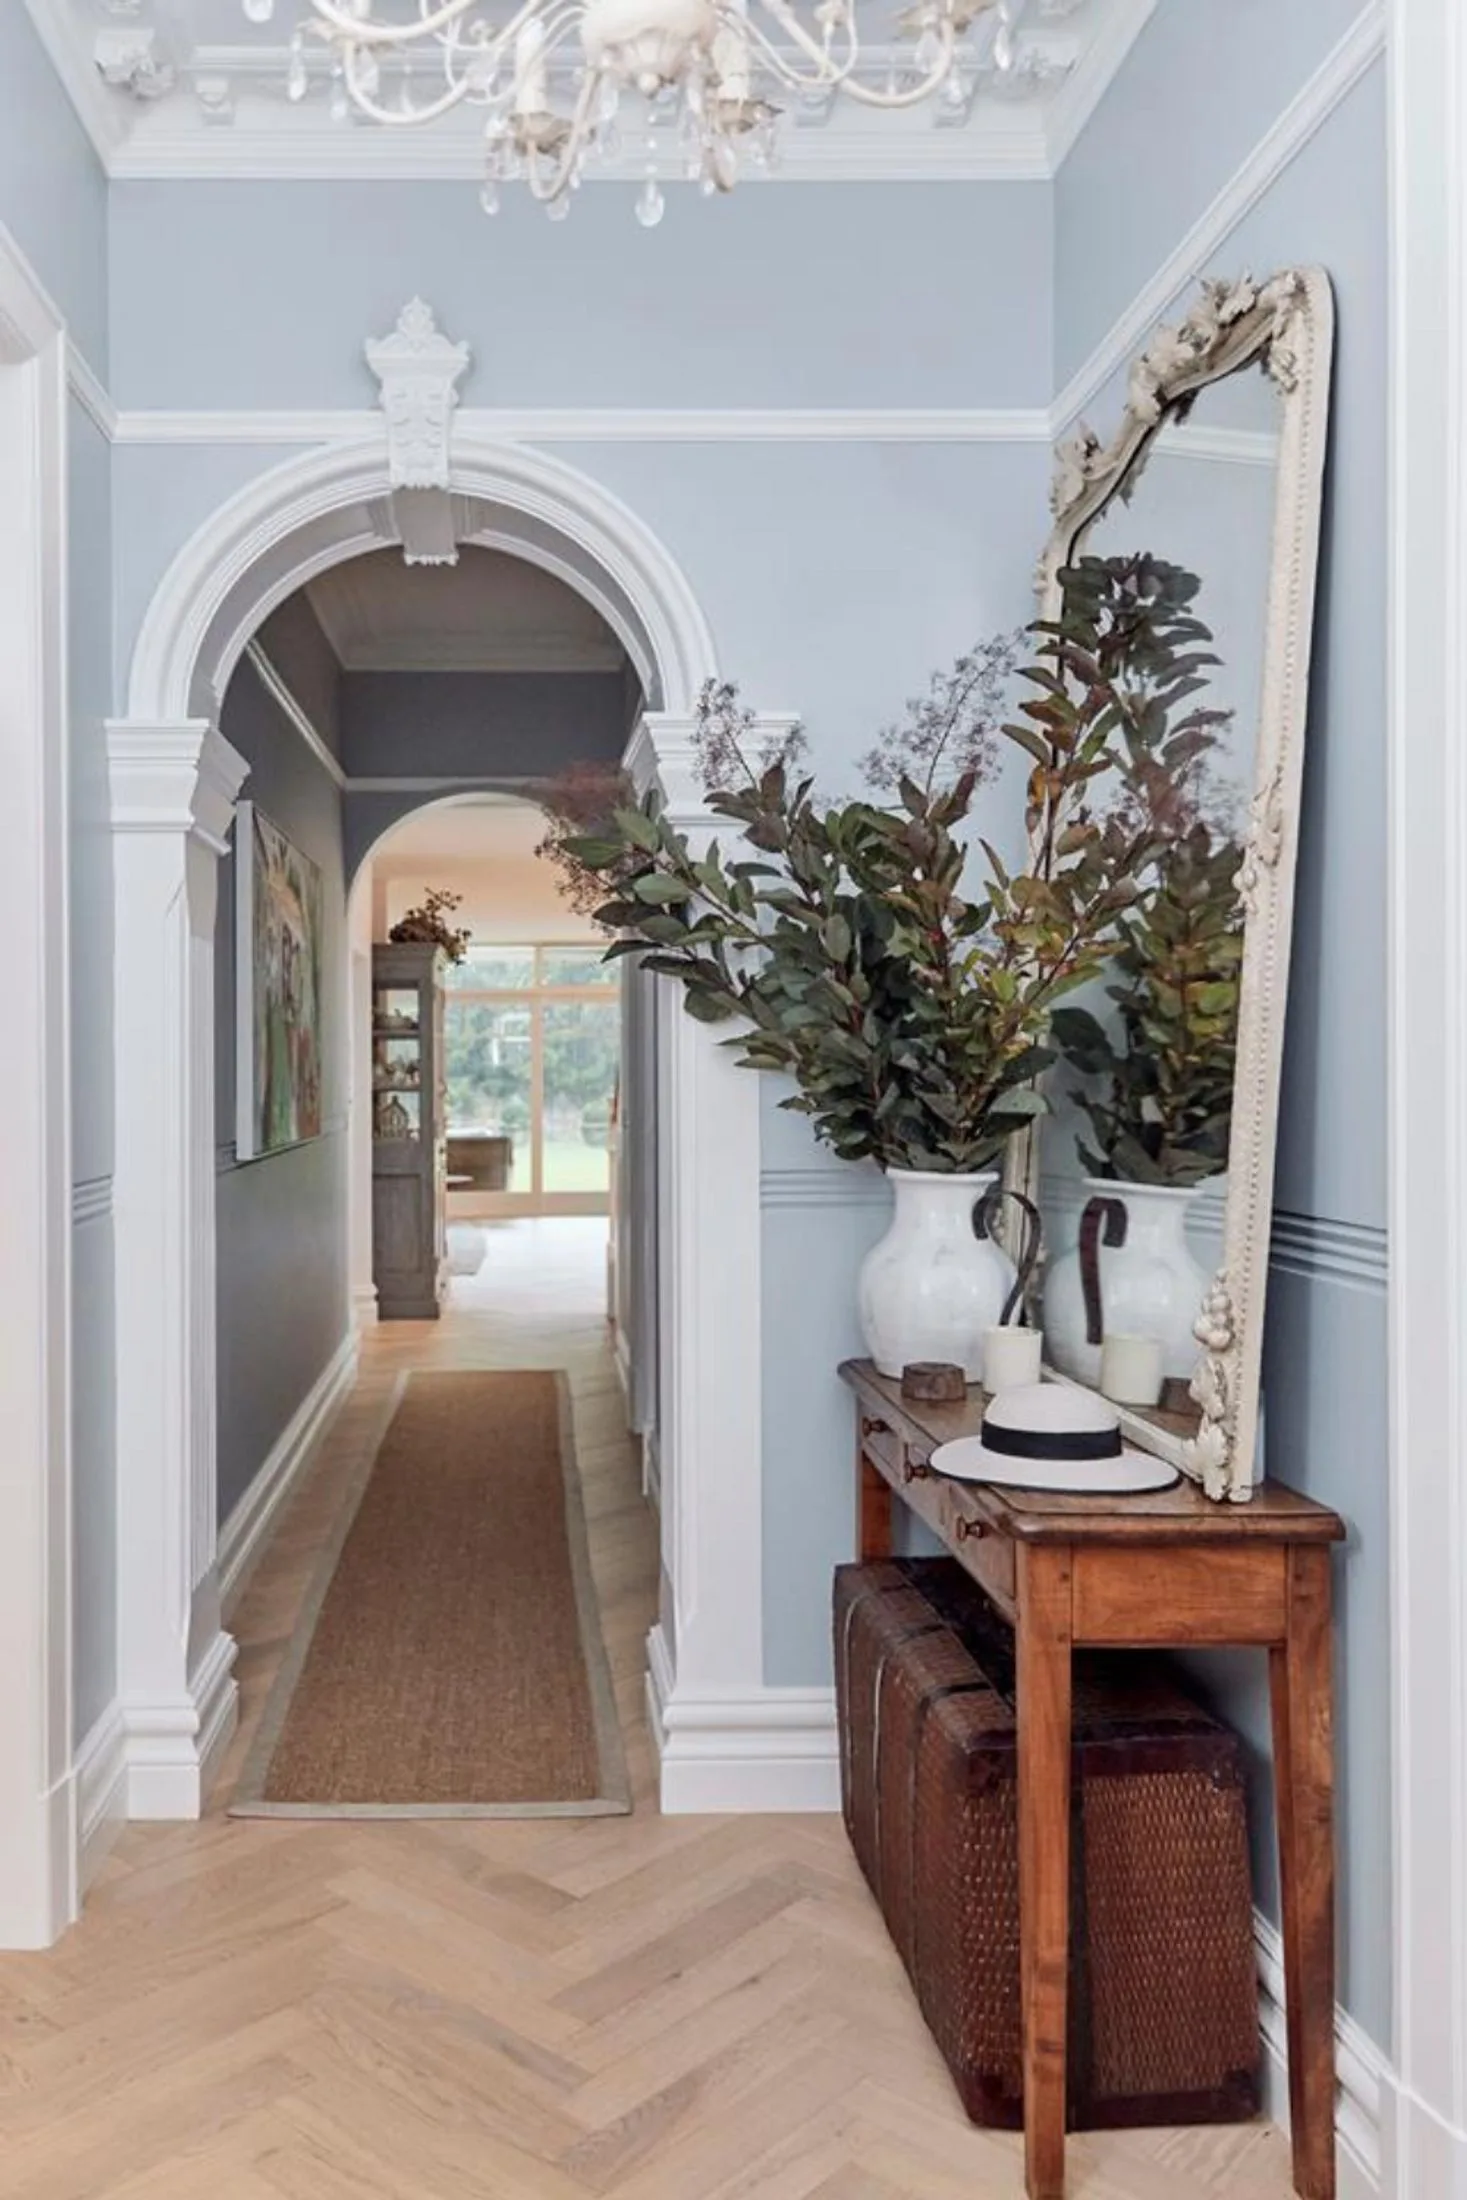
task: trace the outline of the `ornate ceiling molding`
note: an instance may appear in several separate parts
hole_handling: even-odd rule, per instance
[[[478,177],[483,145],[475,116],[465,112],[423,131],[394,131],[331,118],[319,97],[293,105],[282,96],[293,8],[283,5],[269,33],[251,42],[243,15],[228,44],[190,35],[199,18],[187,0],[23,0],[110,176],[125,178],[341,179]],[[813,103],[786,138],[780,181],[1048,180],[1054,173],[1152,12],[1157,0],[1029,0],[1018,69],[1003,89],[983,81],[966,111],[871,115]],[[631,160],[625,174],[640,176],[640,163]]]

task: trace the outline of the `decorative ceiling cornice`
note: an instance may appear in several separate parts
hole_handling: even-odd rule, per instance
[[[465,110],[428,129],[401,132],[330,118],[320,98],[292,104],[283,95],[289,20],[283,20],[273,41],[209,43],[190,40],[188,0],[23,0],[108,174],[118,179],[356,180],[477,178],[482,168],[482,140],[475,115]],[[967,114],[952,119],[924,109],[905,115],[812,111],[787,133],[778,181],[1040,181],[1052,178],[1155,7],[1157,0],[1031,0],[1023,31],[1023,61],[1011,90],[980,89]],[[624,175],[641,176],[640,161],[632,160]],[[598,167],[595,180],[621,173]]]

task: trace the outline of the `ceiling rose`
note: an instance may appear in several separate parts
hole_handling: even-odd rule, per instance
[[[911,0],[896,19],[894,40],[875,46],[857,23],[863,0],[814,0],[803,19],[790,0],[527,0],[508,16],[479,0],[307,0],[308,13],[292,39],[287,89],[294,100],[311,90],[307,41],[322,40],[330,50],[332,110],[393,127],[425,125],[464,103],[483,109],[486,212],[497,211],[501,184],[522,181],[555,219],[569,212],[571,195],[597,160],[645,168],[636,217],[649,228],[663,217],[663,181],[684,175],[709,194],[731,190],[744,167],[768,170],[777,164],[782,95],[819,108],[838,96],[878,109],[902,109],[933,99],[959,115],[967,110],[980,69],[1003,78],[1016,68],[1014,25],[1025,0]],[[277,0],[240,0],[250,22],[271,21]]]

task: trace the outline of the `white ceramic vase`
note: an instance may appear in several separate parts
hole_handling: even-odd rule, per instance
[[[1210,1280],[1190,1251],[1186,1237],[1187,1214],[1206,1185],[1182,1189],[1087,1177],[1082,1185],[1087,1198],[1113,1200],[1125,1209],[1124,1243],[1108,1243],[1106,1230],[1099,1231],[1097,1254],[1103,1332],[1156,1339],[1161,1343],[1164,1377],[1190,1378],[1201,1351],[1192,1331]],[[1056,1259],[1045,1283],[1043,1323],[1050,1359],[1063,1374],[1096,1386],[1100,1379],[1101,1345],[1090,1341],[1079,1247]]]
[[[862,1262],[858,1290],[859,1316],[869,1355],[883,1375],[898,1378],[907,1363],[938,1361],[962,1366],[969,1383],[981,1382],[984,1331],[997,1324],[1016,1275],[1012,1262],[990,1238],[975,1235],[974,1209],[997,1181],[995,1172],[955,1175],[889,1169],[886,1173],[894,1193],[895,1209],[888,1232]]]

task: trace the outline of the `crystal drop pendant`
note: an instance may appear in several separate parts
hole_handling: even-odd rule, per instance
[[[497,215],[500,209],[500,195],[497,183],[492,178],[483,183],[480,194],[480,202],[483,212],[490,216]]]
[[[267,23],[273,19],[275,0],[243,0],[243,13],[248,21],[259,24]]]
[[[635,210],[637,220],[640,225],[649,229],[658,225],[662,219],[665,209],[664,197],[655,178],[649,176],[637,200]]]
[[[300,36],[298,32],[291,45],[286,86],[288,99],[297,103],[305,97],[308,89],[308,78]]]
[[[554,222],[564,222],[571,212],[571,201],[568,191],[549,201],[546,207],[547,218]]]

